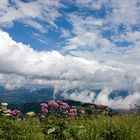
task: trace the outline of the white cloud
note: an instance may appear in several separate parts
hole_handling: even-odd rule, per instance
[[[55,89],[54,94],[58,94],[60,90],[65,92],[61,95],[67,98],[74,99],[82,101],[86,98],[85,102],[92,102],[94,99],[96,103],[103,103],[113,107],[120,104],[124,103],[124,107],[128,107],[128,103],[133,105],[138,102],[139,98],[140,84],[140,70],[139,63],[135,59],[131,62],[132,56],[127,55],[127,59],[123,56],[119,59],[120,55],[118,56],[112,57],[106,54],[106,57],[102,55],[103,58],[106,58],[104,63],[100,63],[99,58],[96,58],[96,54],[92,54],[95,58],[86,59],[81,57],[76,57],[69,55],[63,55],[57,51],[46,51],[38,52],[34,50],[28,46],[21,43],[18,43],[11,38],[6,32],[0,30],[0,65],[3,67],[0,67],[0,85],[4,86],[4,87],[9,89],[23,87],[21,86],[30,87],[40,87],[50,85],[54,86]],[[128,90],[131,94],[124,99],[120,97],[112,100],[108,98],[111,90]],[[110,89],[108,90],[104,90],[100,93],[96,99],[93,92],[92,93],[93,89]],[[75,92],[69,95],[66,93],[70,89],[80,89],[81,92]],[[132,53],[138,53],[138,48],[133,49]],[[98,57],[101,54],[97,54]],[[122,63],[120,62],[122,59]],[[136,59],[139,60],[139,58]]]
[[[62,16],[61,15],[58,10],[58,8],[64,7],[63,6],[60,2],[56,0],[52,0],[51,2],[48,0],[42,1],[44,0],[31,1],[26,3],[19,0],[15,0],[10,2],[7,0],[3,0],[1,1],[0,2],[0,25],[3,26],[10,25],[12,26],[14,21],[17,21],[25,23],[28,25],[32,26],[32,27],[41,31],[42,31],[42,28],[39,21],[41,21],[49,24],[52,26],[56,26],[55,23],[56,18],[60,16]]]
[[[95,61],[94,60],[90,61],[83,58],[77,57],[73,57],[69,55],[65,55],[65,56],[61,54],[57,51],[50,51],[52,52],[47,51],[37,52],[28,46],[21,43],[18,43],[13,40],[12,39],[6,32],[0,31],[0,64],[4,67],[0,67],[0,71],[3,72],[1,71],[8,73],[14,73],[23,75],[38,76],[43,76],[55,78],[59,79],[73,79],[78,80],[84,77],[89,74],[94,74],[95,71],[99,69],[105,70],[108,69],[113,69],[110,67],[106,67],[105,65],[101,65],[99,64]]]
[[[116,24],[120,23],[131,24],[135,24],[140,22],[139,13],[139,8],[140,10],[139,4],[139,0],[132,0],[134,1],[130,0],[123,1],[119,0],[115,1],[112,0],[111,3],[111,4],[113,8],[113,14],[112,12],[111,18],[112,22],[116,23]]]
[[[67,38],[71,36],[71,34],[69,30],[62,28],[61,29],[61,33],[60,37],[65,38]]]
[[[123,98],[119,96],[120,97],[115,97],[114,99],[110,99],[109,96],[111,91],[110,89],[106,89],[106,88],[102,90],[99,94],[95,100],[95,103],[99,104],[103,104],[109,106],[113,108],[121,108],[128,109],[137,107],[134,105],[140,105],[139,103],[140,99],[140,93],[138,92],[131,93],[127,96]]]
[[[106,20],[115,24],[123,23],[128,24],[134,24],[140,22],[139,13],[140,6],[139,1],[140,0],[126,0],[124,1],[120,0],[114,1],[116,0],[95,0],[97,1],[91,0],[85,0],[87,1],[81,0],[76,0],[75,3],[79,6],[83,8],[87,7],[87,8],[95,10],[101,10],[103,7],[103,5],[105,9],[106,7],[106,10],[110,10],[111,8],[111,11],[106,11],[108,15],[105,17],[108,19]]]
[[[33,28],[41,32],[41,33],[45,33],[48,32],[47,28],[46,27],[42,27],[44,26],[40,23],[34,20],[24,20],[21,22],[25,24],[25,26],[33,27],[31,28]]]
[[[75,35],[70,38],[69,38],[65,47],[65,51],[78,50],[82,49],[86,50],[90,49],[95,50],[110,52],[115,52],[124,51],[124,48],[118,50],[118,48],[115,42],[127,41],[133,44],[134,43],[139,40],[139,31],[133,31],[131,26],[140,23],[139,13],[140,9],[139,2],[138,0],[131,1],[131,0],[124,1],[118,0],[119,1],[110,0],[112,1],[104,0],[99,0],[95,1],[89,0],[85,1],[77,0],[74,2],[76,3],[78,7],[82,7],[84,10],[87,6],[88,7],[84,12],[79,12],[69,13],[68,15],[68,19],[70,23],[71,23],[73,27],[72,32]],[[98,14],[100,12],[97,10],[101,10],[105,9],[104,13],[106,14],[103,18],[96,18],[95,13],[90,11],[91,9],[95,10]],[[104,30],[110,31],[110,36],[111,40],[107,39],[108,35],[103,36],[102,34]],[[123,25],[125,29],[121,29],[123,30],[122,32],[119,25]],[[91,14],[85,14],[86,12],[88,13],[89,12]],[[98,5],[98,8],[96,8],[96,5]],[[89,7],[90,10],[88,11]],[[102,17],[102,13],[101,16]]]
[[[66,92],[68,91],[62,92],[64,93],[60,96],[62,96],[66,99],[70,99],[75,101],[79,101],[85,103],[92,103],[106,105],[112,108],[117,109],[131,109],[136,107],[136,105],[140,105],[140,93],[138,92],[130,93],[128,96],[124,97],[118,96],[114,98],[113,99],[109,97],[110,95],[113,91],[111,88],[103,88],[101,92],[97,94],[95,92],[88,90],[84,90],[80,92],[76,91],[71,93]]]
[[[82,7],[86,7],[92,9],[96,9],[97,10],[101,9],[101,8],[103,4],[108,2],[108,0],[95,0],[97,1],[91,0],[85,0],[87,1],[83,0],[75,0],[75,3],[80,6]]]
[[[65,91],[62,95],[65,99],[69,99],[82,102],[85,103],[93,103],[93,100],[96,94],[95,93],[88,90],[85,90],[81,92],[76,91],[70,94],[71,93],[66,93]]]

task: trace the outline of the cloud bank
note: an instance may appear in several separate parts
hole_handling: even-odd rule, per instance
[[[6,88],[11,89],[17,87],[17,88],[26,86],[27,87],[32,87],[36,86],[41,87],[46,85],[50,85],[54,86],[56,95],[58,91],[63,91],[65,93],[70,89],[79,89],[84,92],[78,93],[77,92],[70,94],[66,94],[62,94],[65,98],[76,99],[81,101],[92,102],[93,100],[98,103],[103,103],[107,105],[112,106],[116,103],[120,104],[124,102],[126,107],[129,103],[135,104],[140,98],[140,94],[138,93],[140,85],[139,67],[135,67],[135,71],[132,72],[130,67],[130,72],[125,70],[125,66],[119,67],[117,68],[113,66],[103,64],[93,59],[91,60],[84,58],[79,57],[75,57],[71,55],[64,55],[56,51],[46,51],[38,52],[34,50],[29,46],[22,43],[18,43],[11,38],[6,32],[0,30],[0,73],[0,84]],[[90,92],[94,89],[99,89],[126,90],[131,91],[130,95],[124,99],[117,98],[112,101],[107,98],[110,93],[110,91],[101,93],[94,99],[95,97],[94,93]],[[84,90],[89,89],[89,92]]]

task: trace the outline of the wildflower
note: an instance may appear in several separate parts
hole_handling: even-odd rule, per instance
[[[69,112],[72,113],[77,114],[77,109],[70,109]]]
[[[51,128],[46,132],[49,134],[54,132],[55,130],[55,128]]]
[[[10,115],[10,116],[15,117],[20,113],[20,110],[15,109],[13,110],[8,110],[8,111]]]
[[[68,116],[69,115],[71,117],[75,117],[77,114],[77,109],[70,109],[69,112]]]
[[[1,103],[2,106],[8,106],[8,103]]]
[[[67,103],[63,103],[60,107],[60,109],[65,110],[70,108],[70,107]]]
[[[35,114],[32,110],[31,112],[27,112],[26,115],[29,116],[35,116]]]
[[[73,105],[71,107],[72,109],[76,109],[78,107]]]
[[[50,107],[57,108],[59,107],[58,103],[54,100],[50,100],[49,102],[48,100],[48,104]]]
[[[1,106],[1,110],[2,112],[7,111],[7,106]]]
[[[84,128],[84,126],[82,125],[80,125],[79,128]]]
[[[41,112],[45,113],[46,115],[48,113],[48,109],[46,108],[41,108]]]
[[[48,108],[48,104],[44,103],[42,103],[40,104],[41,108]]]
[[[10,113],[12,111],[10,109],[6,110],[8,109],[4,110],[3,109],[3,113]]]
[[[75,117],[76,115],[77,114],[71,112],[67,114],[70,116],[68,117]]]
[[[55,101],[60,105],[62,105],[64,103],[61,101]]]
[[[2,116],[10,116],[10,114],[9,113],[6,113],[2,114]]]
[[[80,109],[79,112],[81,114],[85,114],[85,110],[84,109]]]
[[[41,108],[41,112],[42,112],[46,114],[48,113],[48,104],[44,103],[42,103],[40,104]]]

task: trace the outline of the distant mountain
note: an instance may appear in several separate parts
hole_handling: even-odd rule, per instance
[[[0,93],[5,91],[4,87],[0,86]]]
[[[6,102],[14,104],[20,104],[29,103],[36,102],[40,102],[53,99],[53,93],[54,89],[52,88],[46,88],[33,90],[22,88],[18,89],[12,90],[0,90],[0,102]]]
[[[53,95],[54,91],[54,88],[52,87],[50,87],[39,89],[30,90],[32,89],[21,88],[12,90],[7,90],[2,87],[0,87],[0,102],[7,102],[11,104],[21,104],[37,102],[46,102],[46,101],[54,99]],[[112,99],[116,97],[121,96],[123,98],[127,96],[128,96],[128,92],[126,91],[114,90],[116,91],[114,91],[110,94],[109,98],[113,98]],[[55,99],[60,100],[65,100],[61,94],[62,92],[63,94],[63,91],[59,91],[61,92],[57,94]],[[66,92],[70,94],[76,91],[80,92],[80,90],[76,89],[72,89]],[[96,96],[98,96],[98,95],[101,91],[101,89],[94,89],[96,90],[91,91],[96,93]]]

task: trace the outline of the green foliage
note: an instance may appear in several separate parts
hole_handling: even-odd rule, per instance
[[[121,116],[111,117],[103,116],[99,116],[96,118],[84,118],[72,121],[70,127],[71,127],[70,132],[72,134],[73,138],[75,138],[78,140],[117,140],[139,140],[140,138],[140,117],[138,116]]]
[[[84,116],[73,118],[61,118],[53,116],[46,117],[38,119],[37,117],[29,117],[23,120],[19,119],[12,119],[8,117],[4,116],[0,116],[0,140],[140,140],[140,116],[138,115],[130,115],[132,116],[124,115],[120,115],[111,117],[102,115],[98,115],[100,116]]]
[[[44,135],[41,131],[41,126],[39,121],[36,117],[35,119],[21,120],[10,119],[6,117],[1,117],[0,120],[0,140],[44,140]]]

